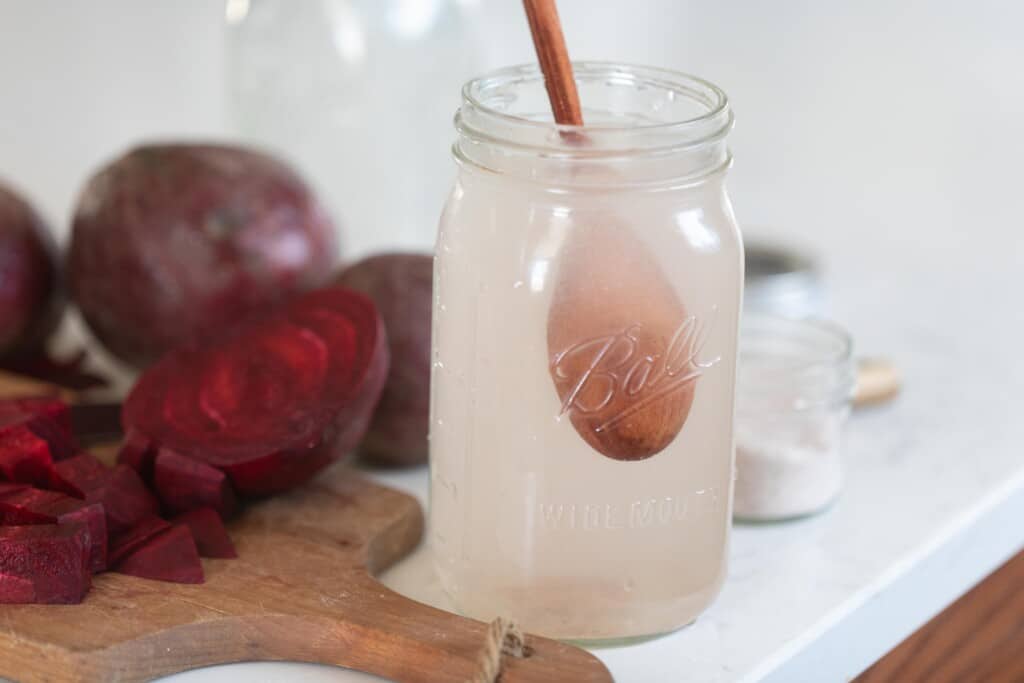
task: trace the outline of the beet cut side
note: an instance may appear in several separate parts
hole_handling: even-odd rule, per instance
[[[328,464],[349,453],[363,436],[387,375],[388,357],[383,325],[372,301],[362,294],[342,288],[330,288],[303,295],[272,316],[239,326],[219,341],[202,347],[188,347],[172,352],[144,373],[124,404],[123,420],[126,433],[184,457],[206,463],[226,473],[239,496],[258,496],[280,492],[306,481]]]
[[[204,577],[201,563],[194,540],[187,526],[175,525],[150,539],[133,553],[116,565],[115,572],[150,579],[182,583],[203,583]]]
[[[89,533],[83,525],[65,525],[11,526],[0,527],[0,603],[80,603],[91,586],[91,572],[89,564]]]
[[[181,515],[171,520],[176,524],[184,524],[190,529],[199,553],[201,557],[230,559],[238,556],[235,548],[230,538],[219,514],[212,508],[197,508]]]
[[[153,480],[154,488],[165,510],[172,515],[199,508],[212,508],[223,518],[227,518],[234,514],[237,508],[237,498],[224,472],[200,461],[186,457],[167,449],[161,449],[155,458]]]

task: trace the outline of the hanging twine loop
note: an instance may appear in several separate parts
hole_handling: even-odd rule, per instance
[[[501,673],[503,656],[522,658],[528,657],[531,649],[526,645],[524,635],[514,621],[500,617],[488,624],[484,645],[481,650],[478,662],[478,674],[472,683],[496,683]]]

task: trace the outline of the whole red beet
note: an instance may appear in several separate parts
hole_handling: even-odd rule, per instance
[[[55,258],[55,249],[49,230],[32,208],[11,190],[0,184],[0,357],[34,351],[54,330],[59,322],[65,301],[61,291],[59,272]]]
[[[184,144],[139,146],[100,170],[85,186],[75,214],[68,259],[70,290],[93,332],[113,354],[137,366],[146,365],[170,349],[215,335],[228,324],[273,307],[328,280],[336,260],[335,229],[313,194],[291,168],[266,154],[237,147]]]
[[[391,365],[381,398],[369,429],[360,446],[362,459],[375,464],[394,466],[403,466],[426,462],[428,454],[429,399],[432,296],[432,258],[429,254],[407,253],[387,253],[369,257],[346,268],[337,279],[338,284],[366,293],[376,304],[387,331]]]

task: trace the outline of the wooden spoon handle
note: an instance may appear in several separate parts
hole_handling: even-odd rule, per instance
[[[883,358],[863,358],[858,361],[857,375],[853,401],[855,407],[879,404],[893,399],[900,392],[902,384],[900,373],[892,362]]]
[[[568,125],[583,125],[583,121],[580,102],[572,69],[556,6],[555,0],[524,0],[524,5],[535,48],[545,79],[545,83],[556,123]]]

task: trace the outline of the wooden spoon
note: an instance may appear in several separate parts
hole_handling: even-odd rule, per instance
[[[671,443],[682,429],[693,401],[696,381],[703,370],[696,358],[706,330],[686,310],[653,256],[627,225],[604,218],[586,225],[574,224],[561,251],[547,324],[549,370],[563,409],[579,435],[600,454],[619,460],[639,460],[653,456]],[[554,0],[523,0],[556,123],[583,125],[580,103]]]

